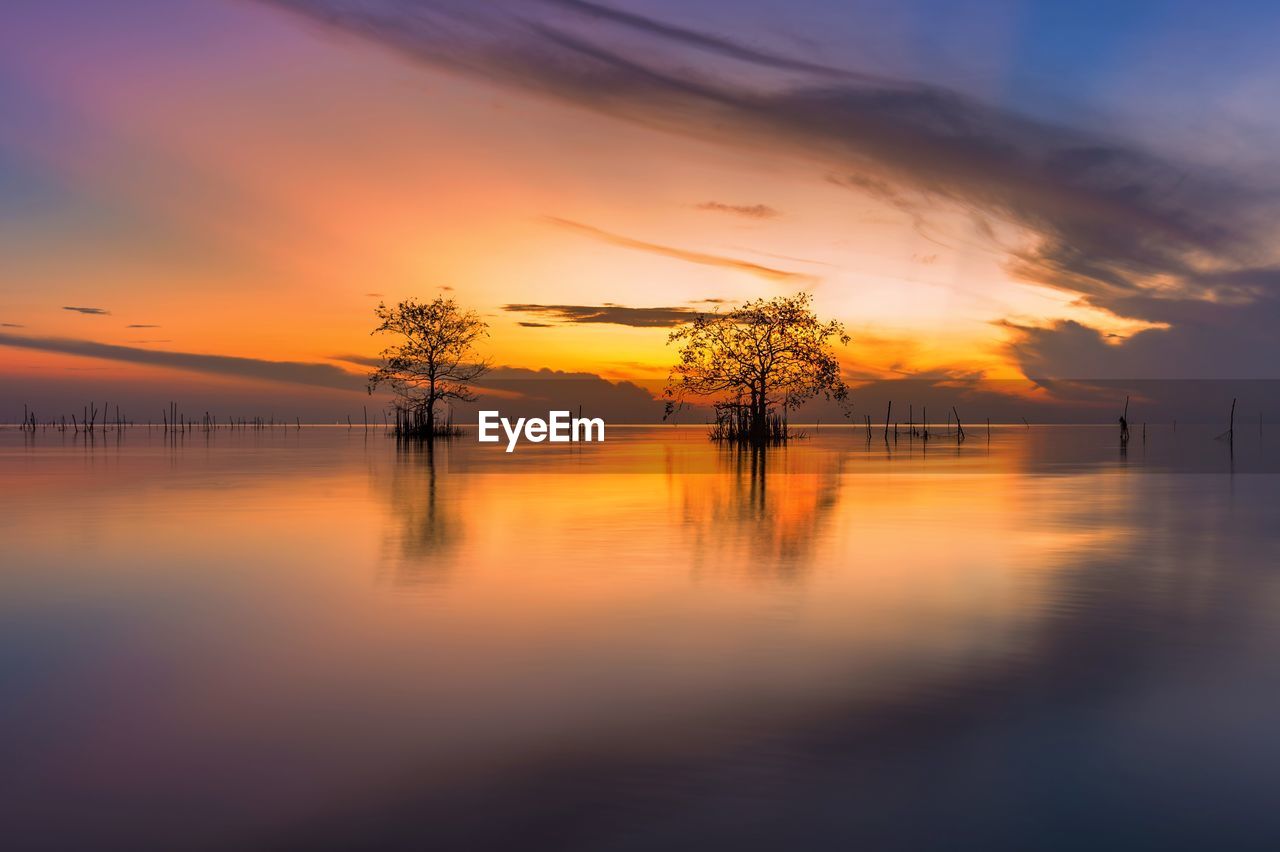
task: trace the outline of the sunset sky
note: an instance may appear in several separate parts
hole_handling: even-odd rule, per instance
[[[145,405],[181,396],[251,407],[270,397],[340,411],[339,396],[362,394],[364,364],[381,346],[369,336],[377,301],[448,294],[483,314],[491,327],[485,350],[497,365],[651,382],[667,374],[666,332],[688,312],[755,297],[811,291],[820,314],[845,321],[854,341],[840,353],[849,377],[1280,378],[1276,141],[1280,138],[1280,60],[1274,50],[1280,7],[1264,3],[833,1],[673,2],[346,0],[8,0],[0,19],[0,419],[25,400],[56,408],[109,394]]]

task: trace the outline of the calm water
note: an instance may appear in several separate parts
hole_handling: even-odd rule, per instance
[[[1244,435],[1232,452],[1203,429],[1163,430],[1119,453],[1112,428],[973,429],[968,443],[893,444],[835,428],[761,457],[716,450],[695,428],[612,429],[603,447],[523,447],[512,457],[465,439],[431,453],[401,452],[381,433],[320,428],[165,439],[144,429],[87,443],[61,434],[0,430],[0,821],[6,849],[377,848],[442,849],[827,849],[1280,848],[1280,479],[1265,439]]]

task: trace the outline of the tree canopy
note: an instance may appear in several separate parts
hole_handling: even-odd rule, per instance
[[[728,311],[703,314],[671,332],[668,343],[679,344],[679,361],[671,370],[666,389],[668,415],[690,396],[709,398],[721,403],[739,406],[746,412],[752,437],[763,436],[766,418],[773,412],[790,410],[819,395],[843,401],[848,395],[833,343],[847,344],[850,339],[840,321],[821,322],[812,309],[812,296],[803,292],[796,295],[753,300]]]
[[[461,309],[453,299],[439,297],[426,304],[410,298],[392,306],[380,302],[375,312],[381,324],[371,333],[395,335],[396,341],[381,352],[382,363],[369,375],[369,392],[379,387],[388,387],[396,394],[399,407],[421,413],[424,428],[428,435],[434,434],[434,408],[442,400],[473,401],[476,397],[471,385],[488,371],[490,364],[475,351],[475,343],[487,334],[487,324],[473,311]]]

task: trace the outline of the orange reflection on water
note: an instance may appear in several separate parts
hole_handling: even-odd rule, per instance
[[[63,659],[24,692],[21,705],[54,745],[39,758],[45,785],[89,787],[123,807],[147,807],[159,790],[208,778],[236,820],[285,825],[411,776],[427,788],[515,767],[562,749],[677,750],[741,735],[753,726],[924,695],[1019,666],[1042,650],[1044,626],[1080,600],[1069,588],[1076,572],[1102,558],[1142,559],[1131,539],[1155,503],[1132,499],[1140,478],[1117,466],[1062,477],[1035,471],[1036,442],[1019,431],[964,446],[888,446],[841,429],[765,454],[723,451],[690,429],[619,432],[616,441],[575,454],[525,455],[505,466],[468,441],[404,452],[378,431],[306,429],[165,438],[139,431],[92,445],[52,433],[30,440],[0,433],[0,532],[7,546],[0,609],[7,623],[30,625],[32,647],[54,637]]]

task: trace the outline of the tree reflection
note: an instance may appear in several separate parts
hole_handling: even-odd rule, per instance
[[[681,513],[684,524],[694,538],[695,570],[723,571],[784,580],[798,579],[810,570],[815,550],[839,500],[843,462],[839,459],[819,470],[786,470],[786,448],[754,447],[731,447],[718,454],[718,473],[708,476],[693,476],[682,479]]]
[[[384,552],[383,569],[396,585],[415,586],[445,582],[450,574],[455,552],[465,536],[463,519],[457,510],[456,496],[443,494],[438,482],[438,457],[444,450],[429,441],[397,441],[394,460],[388,472],[374,471],[374,490],[390,502],[389,524]]]

